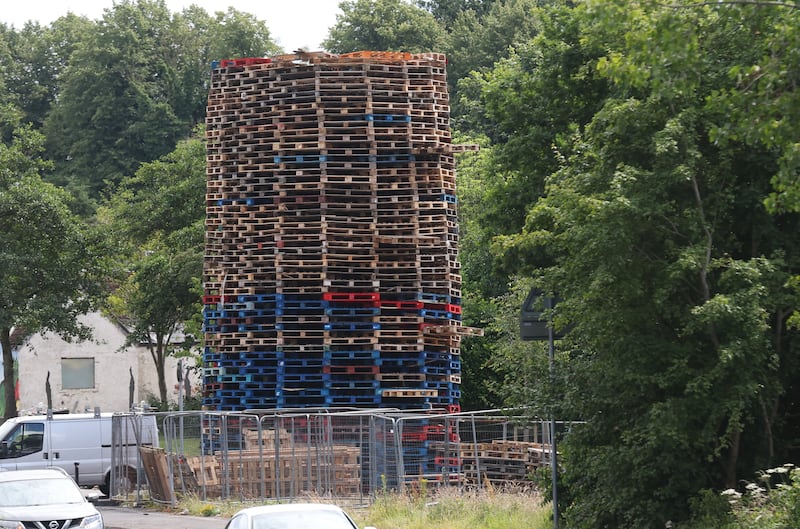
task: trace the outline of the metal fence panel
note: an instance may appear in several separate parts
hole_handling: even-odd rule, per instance
[[[174,503],[179,496],[192,495],[204,500],[228,499],[240,501],[267,500],[291,500],[322,497],[361,503],[369,502],[376,494],[391,490],[404,491],[424,486],[460,487],[473,489],[488,486],[531,486],[530,477],[534,469],[548,463],[549,441],[543,434],[547,429],[540,420],[496,410],[471,413],[445,414],[399,412],[395,410],[282,409],[247,412],[215,412],[199,411],[157,414],[164,439],[163,463],[166,477],[158,478],[147,475],[148,479],[163,479],[169,492],[167,500]]]

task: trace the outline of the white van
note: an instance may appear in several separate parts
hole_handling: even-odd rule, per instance
[[[137,470],[140,466],[137,446],[159,446],[159,440],[155,417],[150,415],[100,413],[91,414],[61,414],[16,417],[9,419],[0,426],[0,469],[17,470],[61,467],[83,487],[99,486],[103,493],[109,494],[111,481],[127,490],[137,482]]]

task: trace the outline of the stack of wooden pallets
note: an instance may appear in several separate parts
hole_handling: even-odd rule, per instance
[[[204,406],[212,410],[344,406],[458,411],[461,366],[459,354],[460,338],[471,330],[461,325],[461,278],[459,274],[457,206],[453,152],[459,150],[451,145],[444,55],[364,52],[335,56],[321,53],[225,61],[214,64],[207,116],[208,168],[207,205],[207,246],[204,275],[205,293]]]

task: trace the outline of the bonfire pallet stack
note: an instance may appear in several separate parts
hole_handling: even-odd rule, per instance
[[[214,65],[207,118],[208,163],[207,212],[207,246],[204,275],[205,291],[204,406],[212,410],[311,407],[380,407],[457,411],[460,392],[460,337],[469,330],[461,325],[461,281],[458,258],[457,199],[444,56],[437,54],[362,53],[345,55],[309,54],[225,61]]]

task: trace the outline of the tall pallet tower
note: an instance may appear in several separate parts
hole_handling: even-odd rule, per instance
[[[449,108],[444,55],[362,52],[344,55],[310,54],[224,61],[214,64],[207,116],[207,237],[204,276],[205,369],[203,405],[210,410],[237,411],[247,409],[311,407],[380,407],[459,411],[460,337],[470,330],[461,325],[461,278],[459,274],[456,184],[449,121]]]

